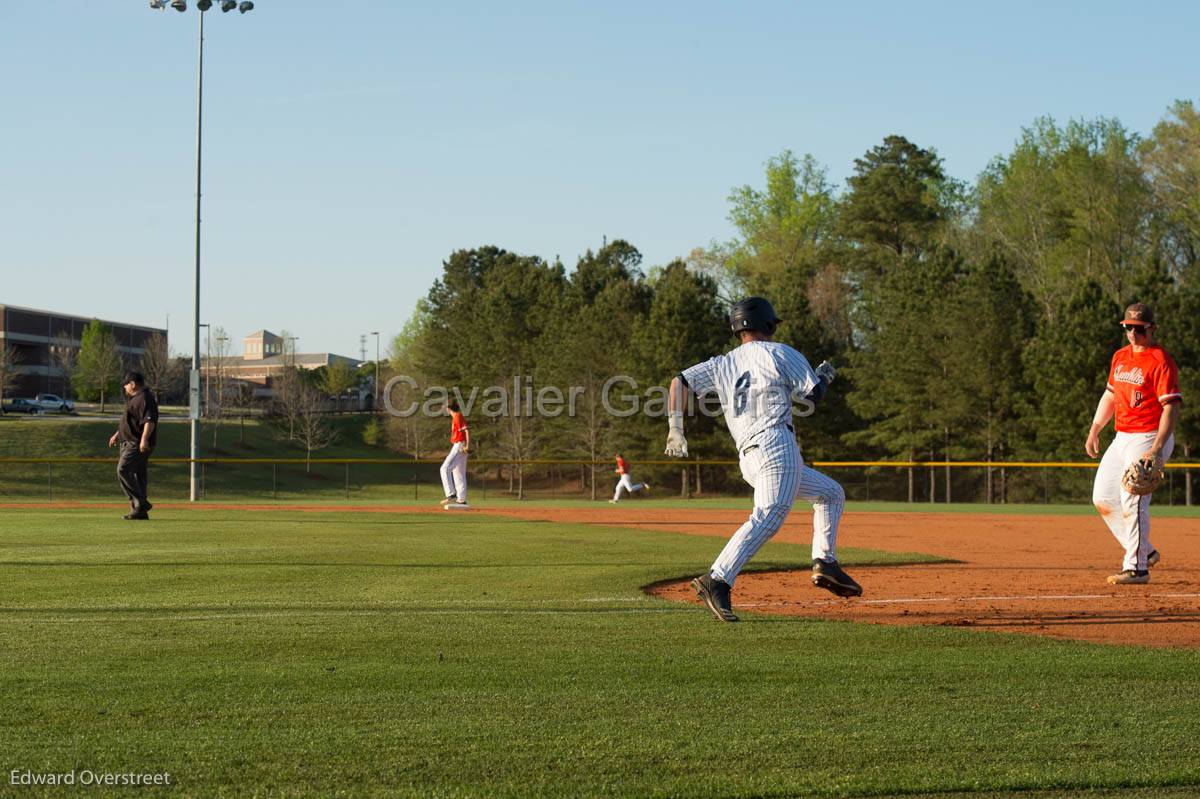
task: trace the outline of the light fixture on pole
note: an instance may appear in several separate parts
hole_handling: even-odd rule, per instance
[[[205,12],[212,8],[212,0],[197,0],[198,20],[197,99],[196,134],[196,186],[194,268],[194,313],[192,362],[189,378],[189,406],[190,434],[189,461],[189,495],[192,502],[199,500],[199,459],[201,376],[200,337],[201,218],[202,197],[201,186],[202,168],[204,29]],[[187,10],[187,0],[170,0],[170,6],[181,13]],[[151,10],[163,10],[165,6],[164,0],[149,0]],[[253,9],[255,5],[247,0],[238,6],[242,14]],[[222,2],[223,11],[232,10],[232,6],[226,8],[227,2]]]

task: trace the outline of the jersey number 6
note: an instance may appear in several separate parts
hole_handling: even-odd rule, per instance
[[[739,416],[744,412],[748,403],[748,394],[751,381],[751,375],[748,370],[740,375],[735,384],[733,400],[734,415]]]

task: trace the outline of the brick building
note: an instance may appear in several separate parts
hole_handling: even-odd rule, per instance
[[[83,329],[94,318],[0,304],[0,347],[9,346],[15,350],[19,363],[17,367],[18,376],[16,384],[6,395],[20,397],[44,393],[67,394],[68,379],[55,356],[60,349],[69,348],[78,351]],[[105,320],[101,320],[111,328],[125,363],[136,364],[145,350],[146,343],[155,332],[166,338],[168,330]]]

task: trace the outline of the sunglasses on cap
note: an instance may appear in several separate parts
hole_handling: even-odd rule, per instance
[[[1139,324],[1123,324],[1122,326],[1124,330],[1131,332],[1144,333],[1146,332],[1146,326]]]

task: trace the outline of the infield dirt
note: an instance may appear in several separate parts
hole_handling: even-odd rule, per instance
[[[807,564],[798,564],[798,571],[742,573],[734,589],[734,609],[898,625],[951,625],[1097,642],[1155,646],[1200,647],[1200,519],[1155,519],[1152,540],[1163,556],[1147,586],[1111,586],[1105,578],[1120,569],[1122,551],[1098,517],[976,514],[849,512],[843,517],[838,546],[935,555],[953,563],[847,568],[864,587],[863,598],[843,600],[811,586]],[[669,509],[503,509],[488,513],[571,522],[588,522],[714,536],[713,557],[749,511]],[[775,539],[804,545],[811,544],[811,512],[795,510]],[[686,580],[653,585],[646,590],[662,598],[699,604]],[[697,564],[698,574],[708,564]]]

